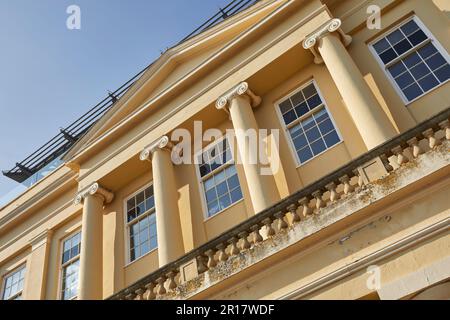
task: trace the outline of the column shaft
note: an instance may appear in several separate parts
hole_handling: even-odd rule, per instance
[[[157,229],[158,251],[159,263],[160,267],[164,266],[180,257],[184,254],[184,248],[181,225],[178,206],[178,194],[173,166],[170,151],[165,149],[156,148],[152,156],[153,185],[154,187],[155,205]]]
[[[394,128],[365,81],[361,73],[345,47],[335,33],[327,33],[321,40],[318,49],[347,107],[349,112],[367,147],[371,149],[393,137],[396,133]]]
[[[244,170],[250,194],[251,200],[256,214],[269,207],[275,203],[277,193],[273,176],[262,175],[260,159],[256,155],[256,163],[250,162],[251,157],[250,152],[255,152],[257,149],[247,141],[245,135],[241,136],[240,133],[244,133],[248,130],[255,130],[257,138],[259,140],[258,131],[258,126],[252,108],[249,97],[237,95],[231,99],[229,110],[233,126],[237,134],[237,144]]]
[[[87,195],[84,199],[83,213],[82,218],[82,226],[80,262],[79,300],[99,300],[103,298],[102,293],[103,282],[102,271],[102,265],[103,255],[102,248],[103,214],[103,206],[104,200],[101,196],[95,195]]]

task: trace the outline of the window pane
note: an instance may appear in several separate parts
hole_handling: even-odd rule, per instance
[[[242,199],[243,197],[240,187],[235,189],[231,192],[231,199],[232,203],[234,203]]]
[[[287,125],[291,123],[295,120],[297,119],[296,114],[294,110],[291,111],[283,115],[284,120],[286,125]]]
[[[434,45],[430,43],[418,50],[418,52],[423,59],[425,59],[433,55],[438,52]]]
[[[239,186],[239,180],[237,175],[235,175],[231,177],[228,180],[228,185],[230,189],[233,189]]]
[[[331,131],[334,130],[334,127],[330,119],[327,120],[319,124],[320,132],[321,130],[322,135],[325,135]]]
[[[416,98],[422,94],[423,92],[417,84],[414,84],[404,89],[403,91],[408,99],[410,101]]]
[[[315,156],[321,153],[326,150],[326,148],[325,144],[322,139],[319,140],[311,144],[311,148]]]
[[[302,92],[301,91],[290,98],[291,101],[293,106],[295,107],[301,104],[302,103],[304,103],[305,99]]]
[[[433,70],[435,70],[441,67],[447,63],[443,56],[439,53],[437,53],[426,60],[427,65]]]
[[[225,209],[231,205],[231,199],[229,194],[226,194],[226,195],[220,198],[219,197],[220,208],[221,210]]]
[[[334,131],[328,134],[324,137],[325,142],[328,148],[330,148],[340,142],[340,139],[336,131]]]
[[[435,73],[441,83],[447,81],[449,78],[450,80],[450,65],[448,64],[443,67],[435,71]]]
[[[289,99],[285,101],[280,104],[280,109],[283,114],[286,113],[292,109],[292,105]]]
[[[293,140],[296,150],[301,149],[306,146],[308,142],[307,141],[305,136],[303,135],[301,135]]]
[[[439,83],[436,79],[434,75],[430,74],[430,75],[426,77],[421,80],[419,80],[419,84],[423,91],[426,92],[437,86]]]
[[[421,60],[421,59],[417,53],[413,53],[403,60],[403,61],[408,68],[412,68],[413,67],[422,61]]]
[[[217,186],[217,193],[219,197],[223,195],[228,192],[228,187],[226,181],[221,183]]]
[[[398,56],[393,49],[389,49],[380,55],[380,57],[385,64],[386,64],[390,62],[396,58]]]
[[[399,42],[405,39],[403,34],[398,29],[387,36],[387,38],[391,45],[394,45]]]
[[[408,37],[408,38],[414,46],[419,44],[426,40],[428,38],[422,30],[420,30],[416,32],[409,36]]]
[[[318,129],[318,128],[314,127],[316,128],[314,128],[310,130],[306,131],[306,135],[308,139],[309,142],[312,142],[320,138],[320,133]]]
[[[317,94],[317,91],[314,85],[315,84],[311,84],[304,89],[302,91],[306,99],[307,99]]]
[[[402,89],[410,85],[414,82],[414,79],[408,71],[397,78],[395,80],[401,89]]]
[[[299,151],[298,152],[299,158],[301,163],[305,162],[309,160],[313,157],[313,155],[309,147],[307,147]]]
[[[307,105],[306,102],[305,102],[296,107],[295,110],[298,118],[308,113],[310,110]]]
[[[320,95],[316,95],[308,99],[308,105],[310,109],[311,110],[320,105],[322,102],[319,96]]]
[[[424,64],[426,63],[421,63],[415,66],[416,67],[411,68],[411,72],[415,79],[418,80],[422,78],[431,72],[429,68]]]
[[[391,74],[394,78],[398,76],[406,71],[406,68],[402,62],[401,61],[388,68],[388,69]]]
[[[380,54],[387,50],[390,46],[386,39],[382,38],[384,39],[382,39],[373,45],[374,48],[378,54]]]
[[[404,34],[408,36],[409,35],[418,30],[419,28],[414,20],[412,20],[402,26],[401,29],[404,33]]]
[[[394,48],[398,55],[404,54],[406,52],[412,48],[412,46],[409,42],[409,41],[405,39],[394,46]]]

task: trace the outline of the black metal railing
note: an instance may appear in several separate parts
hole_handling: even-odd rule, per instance
[[[154,62],[141,71],[115,91],[108,94],[108,96],[71,124],[65,128],[62,128],[59,133],[30,155],[20,162],[16,163],[15,167],[7,171],[3,171],[3,175],[9,178],[21,183],[29,178],[55,160],[63,155],[113,106],[116,101],[122,97]],[[248,8],[260,0],[233,0],[226,6],[200,26],[179,42],[174,45],[173,47],[192,38],[213,27],[228,18]]]

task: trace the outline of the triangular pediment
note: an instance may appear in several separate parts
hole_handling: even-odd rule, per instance
[[[200,68],[205,66],[212,57],[217,57],[218,53],[241,34],[255,25],[266,17],[277,8],[286,1],[272,0],[262,0],[249,8],[192,38],[166,51],[147,69],[133,85],[115,104],[71,149],[64,158],[68,163],[75,156],[94,143],[116,126],[136,112],[149,101],[169,91],[183,81],[187,81],[190,75]]]

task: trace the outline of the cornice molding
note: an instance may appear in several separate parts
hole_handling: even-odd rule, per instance
[[[140,160],[143,161],[151,161],[152,155],[158,150],[165,150],[170,151],[173,149],[173,145],[170,141],[168,136],[164,136],[154,142],[143,150],[140,155]]]
[[[326,23],[321,26],[312,33],[306,37],[303,43],[303,48],[307,50],[311,50],[314,56],[314,61],[317,65],[323,63],[323,60],[316,48],[319,44],[321,39],[327,35],[336,32],[340,35],[341,40],[346,47],[350,45],[352,41],[352,37],[344,32],[341,27],[342,26],[342,22],[339,18],[335,18],[330,20]]]
[[[242,82],[227,92],[216,101],[216,107],[217,109],[226,111],[228,114],[228,108],[231,103],[231,101],[237,97],[245,97],[249,98],[251,106],[254,108],[258,107],[262,103],[262,99],[251,91],[247,82]]]
[[[0,230],[10,224],[15,217],[22,216],[27,213],[30,208],[32,208],[40,202],[44,201],[47,197],[52,195],[62,189],[66,188],[68,184],[75,180],[76,175],[73,171],[68,171],[68,172],[40,191],[35,195],[30,198],[30,199],[19,205],[10,212],[0,219]],[[4,207],[0,209],[2,211],[19,199],[23,195],[30,191],[30,189],[16,199],[12,201]],[[45,177],[42,181],[43,181],[49,177]],[[38,186],[35,184],[34,188]]]
[[[74,200],[74,205],[78,205],[84,202],[85,199],[89,196],[96,196],[101,198],[104,203],[104,204],[108,204],[112,202],[114,198],[114,194],[108,190],[100,186],[99,183],[95,182],[91,186],[77,194],[77,195]]]

